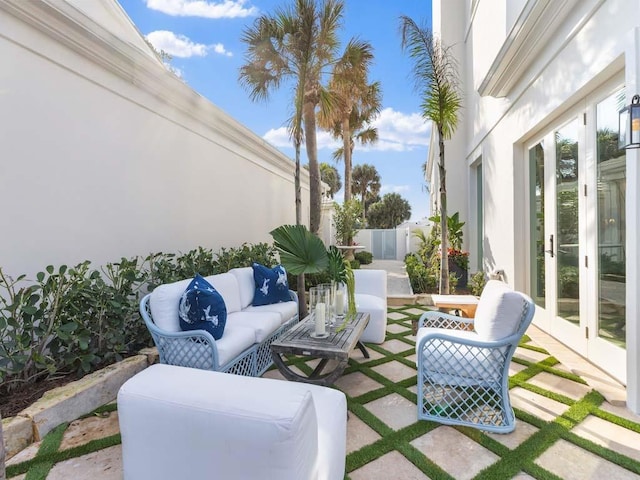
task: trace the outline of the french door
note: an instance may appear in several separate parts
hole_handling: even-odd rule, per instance
[[[625,152],[617,147],[617,113],[624,101],[623,89],[616,85],[598,96],[588,97],[579,106],[546,130],[545,134],[528,146],[530,188],[531,252],[530,285],[531,295],[543,314],[537,321],[541,327],[568,346],[623,382],[626,377],[625,338],[626,317],[625,298],[625,215],[626,163]]]

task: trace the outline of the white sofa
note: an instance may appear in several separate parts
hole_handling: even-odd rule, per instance
[[[125,480],[148,479],[211,479],[240,480],[267,479],[292,480],[342,480],[345,468],[347,408],[345,395],[338,390],[309,384],[243,376],[165,365],[153,365],[130,379],[120,389],[117,400],[122,446],[123,475]]]
[[[226,273],[204,277],[223,297],[227,311],[226,325],[222,337],[217,341],[207,332],[201,330],[181,331],[178,314],[179,298],[192,280],[188,279],[169,284],[160,285],[141,300],[140,311],[158,349],[161,363],[254,376],[261,376],[272,364],[269,344],[298,321],[298,303],[296,294],[290,291],[291,301],[257,307],[251,306],[255,289],[252,267],[233,269]]]
[[[362,342],[375,343],[379,344],[384,342],[386,333],[387,319],[387,272],[384,270],[362,269],[354,269],[355,285],[355,294],[356,308],[358,312],[365,312],[370,314],[370,320],[360,339]]]

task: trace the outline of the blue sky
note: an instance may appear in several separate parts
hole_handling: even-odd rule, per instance
[[[276,7],[287,5],[291,0],[118,0],[143,35],[158,49],[162,49],[173,56],[172,65],[189,86],[292,158],[294,152],[285,129],[286,121],[291,115],[291,84],[284,84],[279,91],[275,91],[267,102],[252,103],[246,91],[238,82],[238,70],[244,63],[245,46],[240,40],[243,29],[251,24],[260,14],[273,12]],[[346,0],[342,38],[343,45],[353,36],[370,42],[374,48],[375,60],[369,79],[380,81],[383,95],[383,111],[375,122],[380,139],[376,146],[364,148],[356,145],[353,157],[353,164],[369,163],[376,167],[381,177],[382,193],[397,192],[411,204],[413,222],[429,215],[428,199],[421,168],[427,157],[430,126],[418,113],[420,100],[413,88],[411,77],[411,61],[400,49],[399,15],[407,15],[419,22],[431,23],[431,0]],[[333,162],[331,155],[337,144],[327,133],[318,132],[318,161],[333,164],[344,177],[344,164]],[[336,200],[341,201],[343,192],[338,192]],[[306,164],[306,155],[303,151],[302,162]]]

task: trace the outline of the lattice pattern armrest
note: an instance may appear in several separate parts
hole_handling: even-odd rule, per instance
[[[423,313],[418,321],[417,328],[425,327],[436,328],[444,328],[456,330],[473,330],[473,319],[461,317],[437,311],[430,311]]]
[[[210,370],[219,370],[219,364],[217,347],[214,339],[208,332],[204,331],[195,330],[187,332],[153,332],[160,357],[160,362],[167,364],[181,366],[185,366]]]

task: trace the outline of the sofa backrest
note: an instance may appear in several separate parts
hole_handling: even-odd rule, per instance
[[[240,300],[242,310],[252,304],[255,291],[255,284],[253,272],[253,267],[243,267],[241,268],[235,268],[228,271],[235,276],[239,286]]]
[[[355,285],[355,293],[362,294],[367,294],[382,298],[386,301],[387,295],[387,273],[385,270],[363,269],[355,269],[354,271]]]
[[[151,294],[150,301],[150,308],[154,323],[161,329],[170,332],[177,332],[181,330],[179,323],[178,308],[180,297],[188,286],[192,279],[187,279],[169,284],[164,284],[155,288]],[[205,278],[220,294],[223,297],[228,314],[241,310],[240,291],[236,278],[232,273],[226,273],[209,276]]]
[[[474,319],[474,328],[481,340],[492,341],[499,340],[510,336],[516,333],[520,327],[527,314],[532,314],[533,305],[530,299],[522,293],[515,291],[504,282],[497,280],[490,280],[485,286],[480,298]]]

